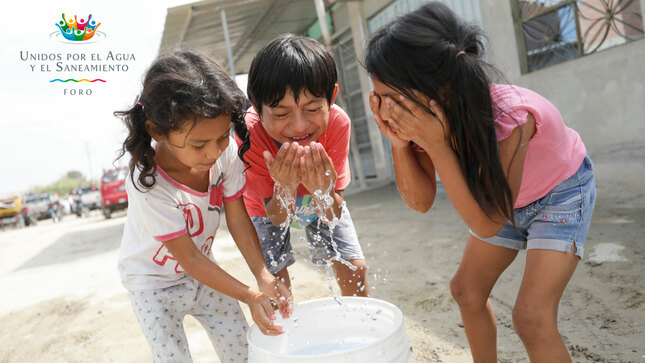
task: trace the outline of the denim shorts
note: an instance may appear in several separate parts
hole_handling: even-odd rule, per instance
[[[355,229],[348,209],[343,205],[341,216],[332,233],[327,225],[318,219],[313,221],[305,227],[306,234],[311,260],[316,263],[330,258],[339,257],[345,260],[364,259]],[[273,225],[269,218],[265,216],[256,216],[251,218],[257,232],[266,263],[271,273],[275,274],[295,262],[294,254],[290,241],[290,226],[285,230]]]
[[[570,252],[573,243],[575,245],[574,254],[582,258],[585,244],[596,200],[596,189],[593,164],[588,154],[575,174],[554,187],[549,193],[540,199],[526,206],[514,209],[514,216],[517,229],[508,221],[497,235],[489,238],[480,238],[471,231],[474,236],[490,244],[515,249],[545,249],[566,252]]]

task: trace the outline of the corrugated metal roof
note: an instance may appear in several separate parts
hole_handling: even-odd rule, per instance
[[[164,53],[180,46],[195,48],[213,56],[228,68],[226,44],[222,25],[221,10],[225,10],[230,39],[232,47],[236,73],[247,73],[253,58],[261,47],[277,35],[288,32],[302,34],[317,20],[314,0],[248,0],[244,1],[218,0],[207,0],[168,9],[162,40],[159,53]],[[328,9],[330,1],[326,0],[325,5]]]

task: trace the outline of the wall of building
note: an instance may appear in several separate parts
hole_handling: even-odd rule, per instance
[[[509,82],[531,89],[543,95],[557,106],[568,125],[580,133],[590,153],[600,155],[612,152],[630,150],[639,152],[645,150],[645,38],[526,74],[521,74],[511,8],[511,0],[489,0],[482,2],[482,14],[484,21],[484,28],[489,39],[489,61],[496,65],[504,74]],[[645,11],[645,0],[641,0],[641,9]]]

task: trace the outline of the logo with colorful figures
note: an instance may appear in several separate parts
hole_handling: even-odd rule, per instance
[[[86,19],[80,19],[75,15],[71,18],[67,18],[63,12],[62,16],[62,20],[55,24],[59,30],[50,34],[50,37],[55,39],[61,42],[75,44],[83,44],[96,42],[101,40],[106,37],[105,33],[98,31],[98,28],[101,24],[92,19],[91,13]]]

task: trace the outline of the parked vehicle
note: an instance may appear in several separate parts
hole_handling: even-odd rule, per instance
[[[11,226],[18,228],[24,226],[25,222],[22,213],[22,203],[20,197],[16,195],[8,195],[0,198],[0,227]]]
[[[43,193],[39,194],[28,194],[23,197],[24,207],[33,219],[38,220],[49,218],[52,218],[55,223],[59,222],[62,218],[64,213],[57,194],[53,193]]]
[[[73,213],[77,215],[76,216],[80,217],[84,217],[88,215],[89,211],[89,209],[83,205],[83,203],[81,197],[79,193],[80,192],[80,188],[75,188],[77,189],[72,190],[71,194],[73,200],[71,204]]]
[[[101,193],[96,185],[92,184],[77,188],[77,193],[79,197],[83,207],[89,210],[93,210],[98,209],[102,207]]]
[[[27,226],[32,226],[37,224],[37,218],[30,208],[26,207],[23,207],[21,213],[24,221],[24,225]]]
[[[127,208],[128,202],[127,194],[125,186],[125,182],[128,175],[128,169],[126,167],[105,171],[101,179],[101,185],[100,189],[102,200],[102,210],[105,217],[110,218],[113,211]]]

